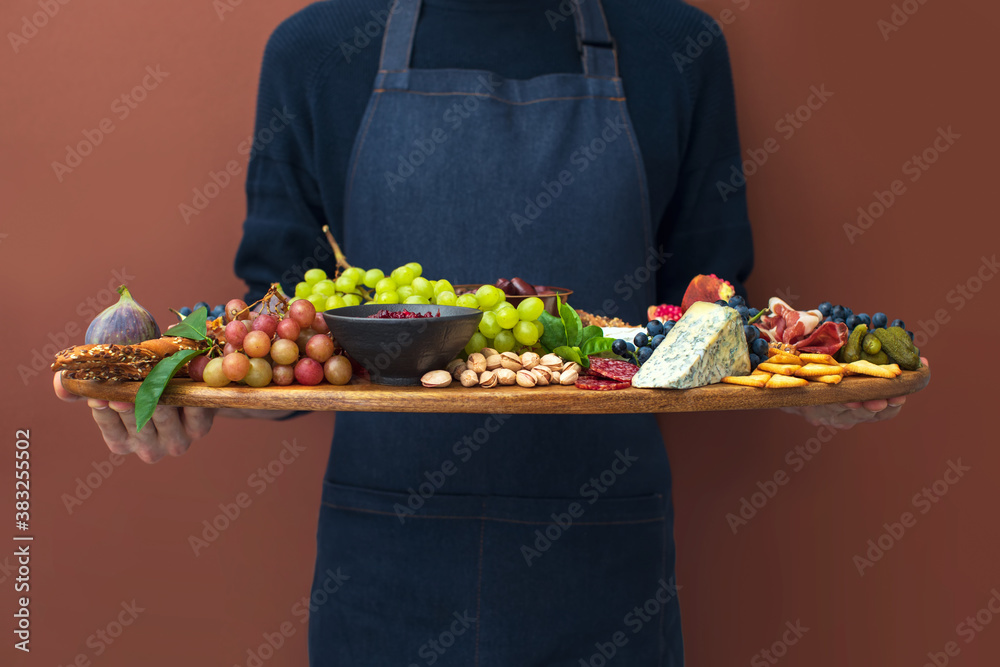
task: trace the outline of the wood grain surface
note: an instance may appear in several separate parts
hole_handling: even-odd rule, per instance
[[[321,385],[253,388],[242,386],[216,388],[184,379],[174,379],[160,398],[163,405],[285,410],[387,412],[545,414],[655,413],[745,410],[838,403],[886,398],[914,393],[927,385],[930,379],[930,368],[924,367],[892,379],[851,376],[836,385],[812,383],[802,388],[766,389],[720,384],[688,390],[630,389],[610,391],[581,390],[574,387],[555,386],[528,388],[506,386],[489,389],[461,387],[457,382],[446,388],[389,387],[356,380],[345,386]],[[64,379],[64,387],[81,396],[133,403],[140,382],[109,383]]]

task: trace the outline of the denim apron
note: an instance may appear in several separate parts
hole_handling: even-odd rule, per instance
[[[668,463],[656,421],[649,415],[439,415],[339,413],[324,486],[310,617],[310,661],[312,666],[577,667],[581,665],[678,666],[683,663],[674,568],[673,524]],[[492,282],[503,276],[574,289],[573,304],[589,311],[614,309],[625,320],[641,324],[655,289],[650,271],[660,262],[652,243],[646,177],[618,73],[616,51],[599,0],[585,0],[574,11],[582,73],[553,73],[526,80],[506,80],[489,71],[410,68],[421,2],[404,0],[398,3],[386,26],[379,73],[353,148],[346,189],[343,246],[355,265],[390,268],[418,260],[429,278],[448,278],[453,284]]]

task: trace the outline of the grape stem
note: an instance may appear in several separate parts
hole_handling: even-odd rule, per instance
[[[770,308],[764,308],[758,312],[758,314],[748,320],[748,324],[754,324],[762,317],[766,314],[770,315]]]
[[[322,229],[335,255],[337,266],[344,269],[348,269],[352,267],[333,236],[328,225],[324,225]]]

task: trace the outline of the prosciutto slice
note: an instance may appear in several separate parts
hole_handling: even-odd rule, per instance
[[[818,310],[804,311],[798,311],[792,308],[780,298],[772,297],[769,302],[768,307],[772,314],[761,318],[757,323],[757,327],[773,342],[779,343],[792,344],[809,336],[819,325],[823,318],[822,314]]]
[[[847,342],[849,334],[848,327],[843,323],[830,321],[822,324],[805,339],[793,344],[798,352],[833,355]]]
[[[798,311],[794,309],[778,297],[772,297],[769,302],[770,315],[761,318],[756,324],[762,335],[771,342],[790,345],[800,352],[823,354],[834,354],[847,341],[848,333],[846,325],[832,322],[822,322],[823,316],[818,310]]]

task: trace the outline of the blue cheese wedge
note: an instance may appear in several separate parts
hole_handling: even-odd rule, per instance
[[[723,377],[750,374],[749,352],[743,329],[742,319],[735,309],[706,302],[698,302],[690,307],[632,379],[633,387],[688,389],[720,382]]]

